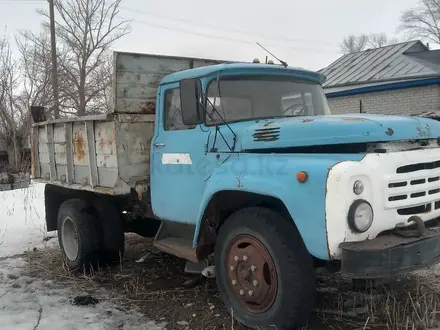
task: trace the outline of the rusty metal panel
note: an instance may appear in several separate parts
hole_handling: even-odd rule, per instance
[[[98,176],[96,156],[96,144],[94,126],[94,122],[85,122],[86,133],[87,141],[87,149],[89,161],[89,183],[92,188],[98,185]]]
[[[117,150],[115,121],[107,121],[103,122],[95,122],[95,138],[96,160],[97,171],[99,179],[99,185],[105,187],[113,187],[117,181],[119,166],[117,159]]]
[[[50,162],[49,157],[49,153],[47,152],[40,152],[39,157],[40,162],[40,166],[46,165],[49,166]],[[47,174],[42,172],[41,172],[41,174]],[[46,173],[49,174],[49,172]],[[47,146],[46,147],[47,149]]]
[[[139,181],[144,181],[148,185],[149,179],[150,147],[154,132],[154,117],[152,116],[149,118],[145,116],[140,122],[130,123],[132,122],[119,122],[117,131],[118,137],[118,161],[120,169],[120,175],[123,180],[130,181],[135,177]]]
[[[134,54],[118,52],[114,52],[114,65],[113,90],[111,111],[118,113],[135,113],[154,114],[155,110],[157,87],[162,78],[168,74],[196,67],[217,64],[225,61],[180,57],[176,57],[147,54]]]
[[[73,164],[73,134],[72,123],[65,123],[64,125],[65,129],[66,149],[66,170],[65,179],[61,178],[62,183],[63,181],[67,182],[70,186],[73,182],[73,175],[74,171]]]
[[[117,157],[116,155],[98,154],[96,156],[97,163],[97,167],[100,168],[101,167],[108,168],[115,168],[115,170],[118,166]]]
[[[56,165],[57,171],[57,180],[61,182],[65,182],[66,180],[66,178],[67,164],[63,165],[58,164]]]
[[[116,155],[116,130],[114,121],[108,121],[106,122],[96,122],[95,133],[95,146],[97,154],[112,155]]]
[[[41,174],[39,178],[40,178],[48,182],[50,181],[50,171],[49,164],[48,162],[46,163],[41,163],[41,167],[40,165],[41,170]]]
[[[55,144],[55,161],[56,165],[66,165],[66,156],[65,147],[65,143],[61,144]]]
[[[47,139],[46,130],[45,126],[39,126],[41,127],[36,127],[37,129],[37,133],[38,154],[39,166],[40,172],[38,177],[46,179],[50,179],[49,158],[49,150],[47,144]]]
[[[75,165],[74,168],[73,178],[74,178],[73,182],[82,186],[90,185],[89,184],[89,173],[88,166],[82,165]]]
[[[150,180],[149,171],[150,146],[154,131],[154,115],[138,114],[119,114],[115,116],[75,118],[71,121],[66,120],[50,121],[34,125],[33,141],[34,149],[38,144],[38,161],[33,167],[38,168],[40,173],[36,180],[69,188],[92,191],[112,195],[118,195],[130,193],[131,189],[135,189],[138,194],[148,190]],[[54,158],[56,177],[50,176],[51,168],[49,144],[53,146],[52,150]]]
[[[225,61],[219,61],[208,59],[194,59],[192,63],[192,68],[195,68],[207,66],[215,64],[218,64],[223,62]]]
[[[88,156],[86,152],[87,148],[87,144],[86,143],[87,139],[85,127],[85,123],[74,123],[73,126],[72,136],[73,150],[73,162],[74,166],[77,165],[88,165]]]
[[[50,174],[50,178],[51,180],[55,180],[57,176],[56,174],[55,157],[55,153],[54,138],[53,125],[49,123],[46,127],[47,144],[49,152],[49,156]]]
[[[66,155],[66,134],[64,125],[60,124],[55,124],[54,127],[54,140],[55,158],[55,162],[57,166],[61,165],[65,165],[67,164]],[[60,177],[60,169],[57,168],[58,180]],[[65,175],[65,169],[61,169],[61,173]]]

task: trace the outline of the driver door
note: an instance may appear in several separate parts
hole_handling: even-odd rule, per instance
[[[196,223],[198,213],[205,185],[205,150],[209,131],[206,129],[202,130],[201,125],[191,126],[183,124],[180,95],[179,83],[160,86],[159,104],[157,108],[156,129],[152,145],[152,154],[154,167],[151,171],[151,191],[152,205],[154,213],[163,220],[192,224]]]

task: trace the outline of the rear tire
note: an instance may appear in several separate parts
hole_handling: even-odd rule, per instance
[[[59,243],[67,266],[69,270],[74,270],[91,267],[95,267],[99,261],[99,252],[100,240],[99,225],[88,203],[80,199],[71,199],[62,203],[59,209],[57,223]]]
[[[316,283],[312,257],[308,252],[299,233],[293,224],[276,212],[266,208],[258,207],[250,207],[236,212],[229,217],[219,230],[215,251],[215,259],[217,278],[217,285],[222,299],[228,309],[239,322],[253,329],[292,329],[304,325],[315,303]]]

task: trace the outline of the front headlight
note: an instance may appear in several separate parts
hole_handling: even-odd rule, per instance
[[[370,228],[373,221],[373,210],[371,206],[367,201],[363,200],[356,200],[350,207],[348,214],[348,222],[351,229],[356,232],[361,233],[365,232]]]

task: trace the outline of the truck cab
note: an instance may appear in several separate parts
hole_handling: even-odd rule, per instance
[[[273,230],[273,234],[290,231],[290,237],[283,236],[287,248],[291,240],[300,240],[304,247],[294,247],[294,255],[304,250],[315,260],[340,261],[342,273],[355,278],[376,278],[393,275],[438,261],[439,251],[438,233],[425,228],[428,221],[440,217],[440,172],[439,123],[424,118],[361,114],[347,115],[331,115],[321,84],[325,78],[317,73],[274,65],[252,64],[222,64],[170,75],[162,80],[159,90],[158,116],[152,154],[157,172],[152,172],[152,203],[154,212],[161,218],[196,225],[193,246],[200,248],[200,239],[207,237],[208,227],[218,232],[214,244],[219,275],[225,278],[224,301],[235,295],[249,311],[269,307],[271,288],[253,288],[253,281],[266,284],[275,282],[267,273],[251,275],[251,281],[240,279],[240,273],[252,274],[267,266],[270,274],[279,271],[269,252],[261,247],[253,228],[261,226],[258,234],[263,236]],[[288,263],[289,255],[278,246],[285,256],[277,255],[278,263]],[[180,93],[180,99],[167,104],[169,93]],[[280,218],[289,219],[291,229],[284,228]],[[224,209],[233,220],[221,215]],[[242,232],[234,237],[230,232]],[[212,207],[216,215],[209,215]],[[429,245],[435,249],[428,253]]]
[[[369,279],[388,277],[437,263],[440,256],[440,233],[436,227],[440,213],[440,123],[425,118],[362,114],[332,115],[321,85],[326,78],[319,73],[279,65],[252,63],[221,63],[166,74],[157,85],[154,117],[128,116],[84,119],[85,131],[92,146],[88,148],[90,175],[82,186],[61,182],[56,174],[47,179],[46,211],[49,230],[58,230],[61,246],[72,268],[91,261],[98,251],[122,251],[124,231],[134,231],[147,236],[155,236],[155,247],[188,260],[193,264],[201,264],[213,257],[218,288],[224,302],[238,320],[251,328],[268,329],[275,326],[281,330],[303,325],[315,302],[315,265],[322,263],[337,264],[343,274],[352,278]],[[93,148],[100,123],[116,123],[120,120],[139,124],[136,138],[130,138],[115,125],[115,151],[119,167],[131,165],[126,156],[128,150],[134,150],[133,164],[146,164],[136,175],[123,175],[130,170],[117,168],[122,183],[118,189],[100,188],[100,182],[92,183],[94,166],[99,170],[98,151]],[[58,123],[35,123],[37,139],[38,127],[45,126],[50,136]],[[147,134],[147,123],[154,119],[154,130]],[[88,243],[82,245],[71,240],[76,236]],[[85,232],[83,223],[96,223]],[[78,210],[92,210],[85,218]],[[66,135],[66,142],[73,137]],[[47,143],[50,153],[50,137]]]

